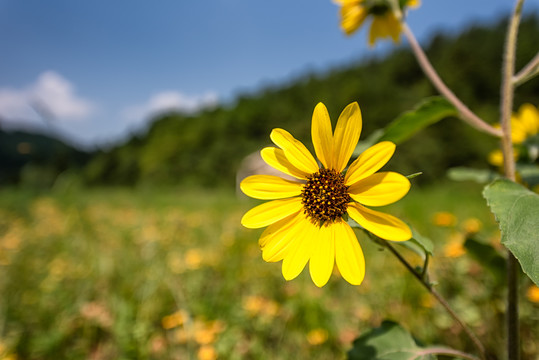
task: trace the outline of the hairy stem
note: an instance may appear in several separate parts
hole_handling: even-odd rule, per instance
[[[455,106],[461,115],[461,119],[473,127],[481,131],[496,137],[502,137],[502,132],[484,121],[474,113],[447,87],[431,64],[412,32],[409,28],[406,23],[402,22],[402,29],[420,66],[427,77],[438,91],[450,102]]]
[[[514,85],[517,86],[523,83],[537,75],[539,75],[539,51],[530,62],[515,75],[513,76],[512,80]]]
[[[454,357],[458,357],[467,360],[481,360],[478,358],[470,354],[453,349],[449,348],[441,347],[432,347],[420,350],[413,355],[422,355],[445,355]]]
[[[519,23],[521,18],[522,6],[525,0],[517,0],[515,9],[509,23],[508,27],[503,60],[500,114],[500,122],[503,134],[502,139],[502,150],[504,157],[504,169],[505,177],[515,182],[515,173],[516,169],[513,151],[513,147],[511,133],[511,116],[513,104],[514,88],[513,76],[514,74],[516,47]],[[512,253],[508,251],[507,264],[507,283],[508,287],[507,298],[506,327],[506,338],[507,360],[519,360],[519,332],[518,289],[518,263]]]
[[[445,309],[449,314],[462,328],[478,349],[481,356],[481,359],[486,360],[486,352],[484,347],[481,342],[473,332],[463,321],[456,313],[451,307],[447,301],[437,291],[432,288],[431,284],[427,282],[423,276],[415,271],[414,269],[402,255],[388,242],[384,240],[381,240],[391,253],[396,256],[398,260],[402,263],[413,276],[420,281],[420,282],[438,301]]]

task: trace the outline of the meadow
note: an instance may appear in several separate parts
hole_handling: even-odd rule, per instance
[[[440,343],[474,352],[473,346],[459,328],[435,301],[390,253],[358,232],[359,241],[365,253],[367,273],[362,286],[351,286],[336,273],[321,290],[313,284],[306,268],[298,279],[286,283],[282,276],[280,264],[263,262],[257,241],[261,231],[247,230],[240,225],[240,216],[257,202],[228,189],[128,187],[108,188],[84,188],[71,184],[59,184],[46,192],[13,187],[0,189],[0,359],[343,359],[356,337],[387,319],[399,320],[421,343]],[[469,238],[503,256],[496,224],[481,196],[481,188],[477,183],[448,183],[435,186],[415,186],[403,200],[390,206],[391,213],[409,222],[434,243],[434,253],[429,272],[436,287],[474,330],[493,354],[499,354],[503,345],[504,281],[495,267],[487,264],[463,243]],[[539,296],[528,278],[521,277],[522,351],[525,359],[535,359],[539,354]],[[413,251],[397,246],[411,263],[421,265],[422,261]]]

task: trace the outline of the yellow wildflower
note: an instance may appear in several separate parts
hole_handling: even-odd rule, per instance
[[[360,27],[370,15],[372,20],[369,32],[369,45],[373,47],[377,39],[389,37],[397,44],[399,41],[401,30],[401,23],[392,4],[399,5],[398,13],[409,7],[418,7],[420,4],[419,0],[403,0],[395,2],[391,0],[333,0],[341,6],[340,13],[342,30],[348,35],[352,34]]]
[[[318,345],[322,344],[326,342],[328,338],[328,334],[327,330],[319,328],[312,330],[308,332],[307,337],[307,341],[312,345]]]
[[[406,176],[393,172],[376,172],[388,162],[395,150],[395,144],[385,141],[372,146],[360,155],[343,173],[358,142],[362,126],[360,110],[357,103],[349,104],[340,115],[334,133],[326,107],[321,102],[315,108],[312,120],[312,136],[315,152],[321,163],[321,168],[308,149],[284,129],[274,129],[269,137],[280,148],[268,147],[261,151],[262,159],[271,166],[298,180],[289,180],[270,175],[259,175],[249,176],[241,182],[240,187],[244,193],[253,198],[271,200],[248,211],[240,221],[247,228],[269,227],[262,233],[259,243],[264,261],[272,262],[283,261],[282,274],[287,281],[299,275],[308,262],[311,278],[319,288],[326,284],[336,263],[343,278],[352,284],[358,285],[363,281],[365,270],[363,253],[354,232],[346,220],[348,216],[368,231],[383,239],[403,242],[411,238],[411,230],[405,223],[395,217],[371,209],[366,206],[383,206],[399,200],[409,191],[410,183]]]
[[[535,285],[531,285],[528,289],[526,295],[529,301],[533,302],[534,303],[539,303],[539,287]]]

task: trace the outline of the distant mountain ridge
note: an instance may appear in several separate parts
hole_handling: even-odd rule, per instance
[[[32,183],[38,182],[43,186],[50,186],[59,174],[69,169],[83,168],[91,158],[92,154],[75,148],[58,139],[54,135],[46,134],[36,129],[16,130],[5,130],[0,128],[0,184],[10,184],[19,183],[24,180],[30,180],[27,176],[33,176]]]

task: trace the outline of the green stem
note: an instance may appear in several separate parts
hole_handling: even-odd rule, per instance
[[[387,241],[380,239],[383,244],[407,269],[439,302],[449,314],[462,328],[478,349],[482,360],[487,359],[484,346],[474,333],[464,322],[452,308],[442,295],[441,295],[427,282],[423,276],[414,270],[414,269],[400,253]]]
[[[513,181],[516,179],[516,169],[514,157],[511,130],[511,117],[513,105],[514,89],[515,85],[513,81],[513,77],[515,69],[515,59],[518,28],[521,18],[522,6],[525,0],[517,0],[514,12],[509,22],[505,46],[502,73],[500,116],[501,116],[500,122],[503,134],[501,144],[504,157],[504,169],[505,177]],[[508,251],[507,262],[507,282],[508,286],[507,299],[506,328],[506,347],[508,360],[519,360],[519,346],[518,283],[518,264],[512,253]]]
[[[474,113],[447,87],[430,62],[410,29],[405,22],[401,23],[403,33],[406,37],[415,56],[420,66],[427,77],[438,91],[450,102],[455,106],[461,115],[461,119],[473,127],[481,131],[496,137],[501,137],[502,133],[500,130],[495,128],[480,118]]]

